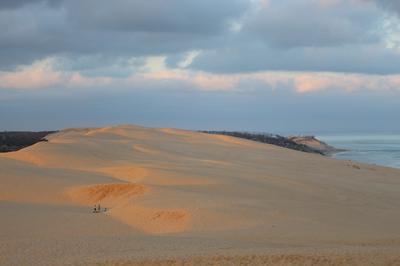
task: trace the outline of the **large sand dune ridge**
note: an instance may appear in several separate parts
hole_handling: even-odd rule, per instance
[[[4,219],[0,222],[0,257],[5,263],[18,264],[27,260],[35,264],[39,252],[43,253],[50,264],[100,259],[148,258],[149,249],[164,249],[152,255],[159,256],[174,256],[209,253],[217,251],[259,252],[270,248],[307,247],[375,247],[400,251],[400,170],[336,160],[318,155],[305,153],[236,138],[175,129],[155,129],[127,125],[114,127],[64,130],[48,136],[48,142],[41,142],[19,151],[0,155],[0,203]],[[9,254],[18,251],[22,246],[31,244],[39,238],[41,243],[17,256]],[[108,211],[94,214],[92,210],[94,204],[99,204]],[[51,244],[61,238],[64,244],[58,247]],[[69,246],[85,247],[71,255],[75,250]]]

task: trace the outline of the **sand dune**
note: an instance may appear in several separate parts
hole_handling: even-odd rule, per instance
[[[337,160],[227,136],[212,135],[175,129],[153,129],[127,125],[94,129],[69,129],[47,136],[48,142],[42,142],[19,151],[0,155],[0,204],[3,218],[0,222],[0,264],[58,264],[84,262],[128,261],[142,259],[211,254],[260,254],[275,248],[282,253],[302,253],[296,247],[314,249],[340,249],[349,252],[354,249],[363,254],[365,247],[373,248],[379,253],[400,254],[400,170]],[[93,214],[92,209],[95,203],[107,208],[106,212]],[[26,245],[33,247],[15,256]],[[45,259],[37,261],[38,254]]]
[[[124,200],[128,200],[134,197],[145,194],[148,189],[147,187],[141,185],[131,184],[99,184],[101,185],[96,185],[80,187],[75,187],[67,191],[67,194],[76,202],[83,204],[91,204],[89,205],[98,204],[106,205],[111,206]]]

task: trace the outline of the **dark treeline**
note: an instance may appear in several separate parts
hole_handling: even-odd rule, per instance
[[[56,132],[57,131],[52,131],[30,132],[9,132],[0,132],[0,152],[7,152],[16,151],[34,144],[41,141],[48,141],[44,138],[49,134]]]
[[[299,144],[283,136],[264,133],[252,133],[246,132],[224,131],[199,131],[201,132],[211,134],[217,134],[230,136],[245,139],[254,141],[278,146],[299,151],[310,153],[325,154],[320,151],[303,144]]]

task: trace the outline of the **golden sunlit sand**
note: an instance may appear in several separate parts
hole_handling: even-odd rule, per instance
[[[276,265],[299,264],[338,265],[395,264],[400,262],[400,170],[333,159],[236,138],[174,129],[153,129],[136,126],[120,126],[95,129],[69,129],[47,136],[48,142],[41,142],[20,151],[0,154],[0,265],[70,264],[172,264],[265,264]],[[96,204],[108,210],[97,213],[91,211]]]

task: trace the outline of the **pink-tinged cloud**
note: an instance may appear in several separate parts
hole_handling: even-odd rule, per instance
[[[62,79],[62,74],[52,69],[52,63],[50,59],[42,61],[37,62],[30,66],[25,66],[20,68],[13,72],[0,72],[0,87],[4,88],[17,89],[38,89],[50,87],[59,84]]]
[[[375,75],[305,72],[263,72],[240,74],[215,74],[196,71],[177,69],[164,70],[136,73],[124,78],[108,77],[87,77],[78,72],[63,72],[54,68],[54,60],[48,59],[34,63],[30,66],[21,67],[12,72],[0,72],[0,88],[7,89],[21,89],[72,88],[97,88],[101,87],[116,88],[137,88],[141,89],[171,87],[178,89],[189,89],[207,91],[250,91],[266,89],[273,90],[288,89],[301,94],[314,93],[331,90],[350,92],[367,90],[396,91],[400,91],[400,75]]]
[[[56,70],[54,68],[55,59],[46,59],[44,60],[38,61],[31,65],[21,67],[12,72],[0,72],[0,88],[7,89],[32,90],[39,89],[54,88],[58,87],[62,88],[79,87],[79,88],[88,87],[105,86],[112,85],[113,81],[111,78],[105,77],[85,77],[77,72],[64,72]]]
[[[79,88],[86,87],[97,87],[112,86],[113,84],[113,79],[109,77],[94,77],[96,78],[91,77],[87,77],[83,76],[79,73],[74,73],[65,78],[65,84],[69,87]]]
[[[152,72],[148,73],[135,75],[131,77],[131,81],[135,81],[138,75],[139,76],[150,82],[155,80],[156,81],[175,81],[189,85],[193,88],[207,91],[211,91],[224,90],[222,91],[234,90],[240,78],[238,75],[218,75],[201,72],[197,72],[180,70],[166,70],[162,71]]]
[[[349,92],[366,90],[371,91],[400,91],[400,75],[370,75],[350,74],[316,73],[305,73],[294,77],[295,83],[294,87],[298,93],[307,93],[331,90],[339,90]]]
[[[182,87],[206,91],[251,91],[266,88],[272,90],[289,89],[301,94],[312,93],[316,93],[329,90],[342,91],[349,93],[362,90],[375,91],[379,90],[386,91],[400,91],[400,75],[373,75],[308,72],[263,72],[243,74],[216,74],[179,70],[165,70],[161,71],[141,74],[135,74],[130,77],[128,82],[124,82],[125,86],[135,86],[139,82],[143,87],[147,84],[152,84],[151,88],[162,84],[169,83],[176,84],[176,88]],[[252,87],[248,84],[256,84],[257,88]]]

